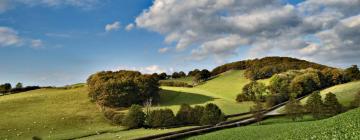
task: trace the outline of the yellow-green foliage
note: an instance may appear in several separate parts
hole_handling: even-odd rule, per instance
[[[194,137],[188,138],[191,140],[197,140],[220,139],[233,139],[254,140],[286,140],[290,139],[294,140],[301,139],[321,139],[325,140],[332,139],[360,139],[360,108],[324,120],[315,121],[303,122],[297,122],[285,123],[266,125],[255,125],[243,127],[232,128]]]

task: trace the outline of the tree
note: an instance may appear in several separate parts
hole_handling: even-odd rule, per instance
[[[191,124],[199,125],[201,124],[200,122],[202,117],[204,113],[205,107],[196,105],[191,111],[190,116],[191,116],[190,119]]]
[[[200,123],[203,125],[214,125],[220,122],[225,120],[225,116],[221,110],[218,106],[212,103],[210,103],[206,105],[204,110],[203,115],[200,120]]]
[[[200,73],[200,70],[198,69],[194,69],[193,71],[189,71],[188,76],[194,76],[199,73]]]
[[[201,82],[208,80],[211,76],[211,74],[207,69],[203,69],[203,70],[196,74],[194,80],[194,81],[198,83]]]
[[[17,83],[15,88],[19,89],[23,88],[23,84],[19,82],[20,83]]]
[[[255,117],[256,123],[257,121],[260,125],[260,122],[262,119],[264,115],[263,110],[264,112],[264,108],[261,102],[257,100],[253,102],[255,103],[254,104],[250,109],[251,114],[252,112],[254,119]]]
[[[360,90],[355,96],[353,101],[351,102],[351,106],[349,107],[354,108],[360,107]]]
[[[304,114],[304,108],[301,104],[300,101],[295,99],[296,98],[291,97],[287,104],[285,106],[285,112],[289,118],[290,118],[294,121],[296,121],[298,119],[302,119]]]
[[[160,109],[158,110],[153,110],[149,113],[151,114],[147,116],[145,121],[147,126],[154,128],[164,128],[168,127],[173,126],[176,124],[176,118],[173,112],[169,109]]]
[[[12,88],[11,84],[10,83],[6,83],[2,85],[0,85],[0,93],[8,93]]]
[[[179,123],[180,124],[185,124],[183,125],[190,124],[192,123],[191,118],[194,116],[191,116],[192,108],[189,104],[182,104],[180,107],[180,108],[176,115],[177,120]]]
[[[348,79],[352,81],[360,79],[360,72],[357,65],[352,65],[352,66],[346,69],[345,70],[345,74]]]
[[[171,77],[174,79],[179,78],[180,78],[180,74],[178,72],[174,72]]]
[[[266,92],[266,87],[263,83],[255,82],[257,81],[253,81],[243,87],[243,89],[242,93],[237,96],[237,100],[238,102],[245,101],[253,101],[258,100],[263,101],[265,100],[265,96],[264,95]]]
[[[316,119],[319,119],[323,117],[323,113],[324,105],[320,95],[320,92],[318,91],[314,92],[309,96],[309,97],[306,102],[306,103],[305,107],[308,112]]]
[[[182,71],[181,71],[178,73],[180,78],[186,77],[186,74]]]
[[[127,127],[131,129],[134,128],[141,128],[139,127],[143,126],[145,118],[145,114],[142,110],[142,107],[138,105],[132,105],[129,110],[129,111],[125,117],[124,118],[122,124]]]
[[[161,73],[159,74],[159,78],[160,80],[164,80],[167,79],[168,76],[167,75],[164,71],[163,73]]]
[[[330,92],[328,93],[327,93],[325,98],[324,105],[324,114],[326,117],[330,117],[338,114],[342,112],[343,108],[343,106],[339,103],[337,97],[336,99],[336,95]]]

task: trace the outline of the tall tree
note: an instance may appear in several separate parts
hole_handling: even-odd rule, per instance
[[[336,95],[330,92],[328,94],[327,92],[324,103],[324,108],[325,114],[323,114],[327,117],[330,117],[338,114],[342,112],[343,108],[343,106],[341,105],[336,97]]]
[[[291,97],[289,101],[285,106],[285,111],[288,117],[292,119],[294,121],[296,121],[298,119],[302,119],[304,114],[304,108],[301,104],[299,100],[297,100],[293,97]]]
[[[10,83],[6,83],[2,85],[0,85],[0,93],[5,93],[9,92],[12,88],[11,84]]]
[[[22,88],[23,88],[23,84],[19,82],[20,83],[17,83],[15,88],[19,89]]]
[[[306,103],[305,107],[308,112],[316,119],[319,119],[323,117],[323,111],[324,105],[320,95],[320,92],[318,91],[316,91],[312,93],[307,100]]]

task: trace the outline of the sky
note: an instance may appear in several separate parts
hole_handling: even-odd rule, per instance
[[[268,56],[283,56],[294,57],[342,68],[355,64],[360,65],[360,0],[354,0],[221,0],[76,0],[0,0],[0,83],[13,83],[21,82],[26,85],[59,86],[82,82],[85,82],[89,75],[98,71],[127,69],[140,71],[144,73],[162,72],[187,71],[194,69],[211,69],[224,63]]]

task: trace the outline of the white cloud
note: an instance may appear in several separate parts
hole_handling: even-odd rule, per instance
[[[128,24],[125,29],[126,31],[130,31],[131,30],[135,27],[133,23],[129,24]]]
[[[282,0],[204,0],[200,1],[186,0],[154,0],[153,6],[143,11],[135,20],[136,27],[145,29],[159,33],[164,35],[164,42],[168,44],[175,43],[174,48],[179,51],[192,48],[190,56],[194,59],[201,60],[211,57],[216,59],[237,55],[236,50],[240,47],[245,45],[250,47],[249,51],[244,53],[250,56],[261,56],[276,52],[283,54],[302,58],[306,57],[315,60],[321,60],[336,59],[347,61],[350,55],[355,60],[360,61],[360,49],[359,44],[360,33],[358,25],[359,24],[360,0],[308,0],[295,5],[284,4]],[[312,36],[310,41],[305,36]]]
[[[108,24],[105,26],[105,30],[108,32],[112,31],[116,31],[120,29],[120,22],[116,21],[114,23]]]
[[[31,40],[31,47],[34,48],[39,48],[43,47],[43,41],[39,39],[34,39],[36,40]]]
[[[20,37],[19,37],[17,32],[14,30],[10,28],[6,27],[1,27],[0,25],[0,47],[4,47],[11,46],[21,45],[22,42]]]
[[[161,48],[157,51],[160,53],[164,53],[168,52],[170,48],[166,47],[162,48]]]

